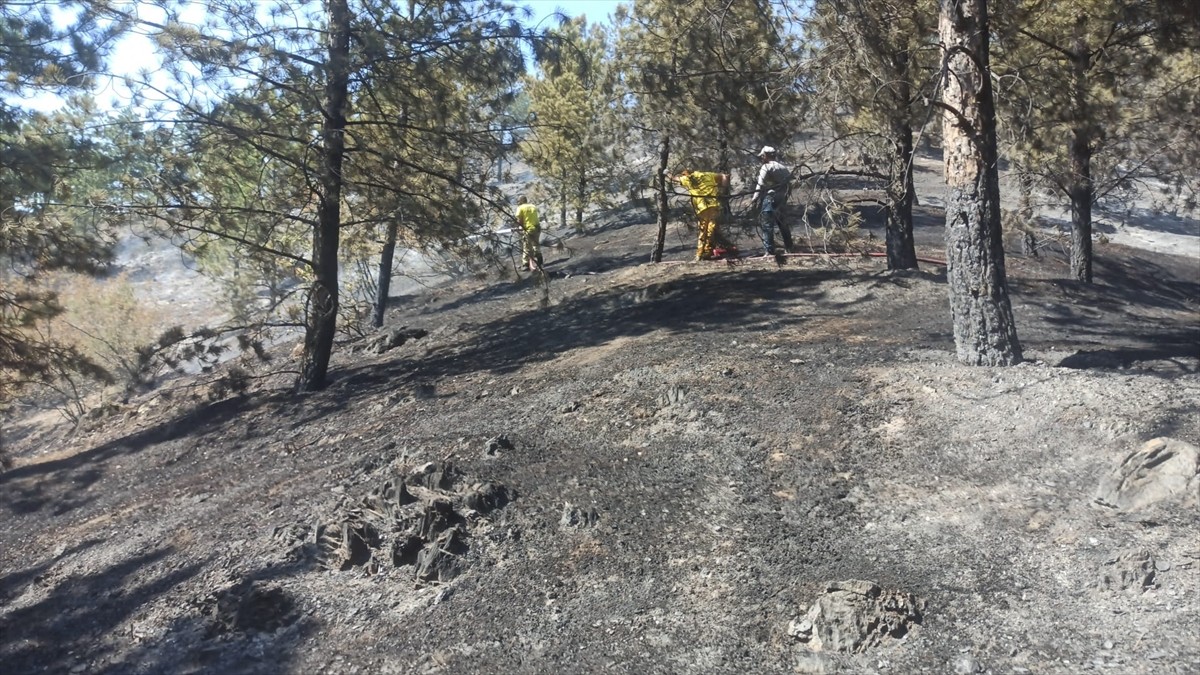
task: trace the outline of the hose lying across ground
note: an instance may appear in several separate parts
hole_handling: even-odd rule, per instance
[[[877,258],[886,258],[887,254],[883,252],[840,252],[828,253],[805,252],[801,253],[788,253],[778,257],[787,258],[862,258],[866,257]],[[748,255],[735,258],[719,258],[703,261],[713,263],[724,262],[728,264],[737,264],[745,261],[758,259],[769,260],[776,259],[772,256],[758,255]],[[918,256],[916,260],[921,263],[940,266],[945,266],[947,261],[931,258]],[[692,260],[673,260],[660,263],[666,265],[672,265],[696,262]]]

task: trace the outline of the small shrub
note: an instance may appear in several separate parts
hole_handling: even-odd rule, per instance
[[[114,376],[118,384],[128,387],[139,379],[141,370],[140,354],[145,345],[152,343],[165,325],[170,325],[167,313],[138,299],[125,275],[104,279],[75,275],[63,275],[55,279],[64,313],[50,321],[50,329],[58,340],[73,346]]]
[[[846,250],[855,242],[861,238],[860,229],[863,222],[863,217],[860,211],[839,202],[830,202],[821,210],[820,219],[820,225],[812,229],[813,235],[821,240],[825,252]]]

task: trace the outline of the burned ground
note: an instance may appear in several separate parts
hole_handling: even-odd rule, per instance
[[[147,398],[85,433],[23,433],[15,468],[0,475],[0,505],[8,524],[0,538],[0,657],[11,672],[679,672],[1195,672],[1200,655],[1200,506],[1184,497],[1128,513],[1092,501],[1104,477],[1143,442],[1161,435],[1200,445],[1200,289],[1195,260],[1109,246],[1098,248],[1097,285],[1066,283],[1060,258],[1009,258],[1014,309],[1028,362],[1013,368],[969,368],[954,362],[944,278],[939,269],[889,275],[878,258],[793,259],[786,263],[642,265],[650,225],[634,223],[604,227],[549,256],[549,287],[530,279],[463,282],[402,299],[388,321],[413,337],[388,350],[339,351],[328,391],[296,397],[268,388],[206,406]],[[936,231],[921,232],[922,254],[937,258]],[[690,243],[679,236],[668,256],[684,257]]]

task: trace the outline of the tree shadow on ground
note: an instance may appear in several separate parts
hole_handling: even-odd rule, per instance
[[[1079,351],[1061,360],[1057,365],[1061,367],[1075,369],[1128,369],[1140,364],[1159,361],[1169,363],[1173,369],[1185,373],[1193,373],[1200,372],[1200,343],[1176,344],[1153,348],[1132,348],[1085,350]]]
[[[545,265],[545,279],[553,286],[556,280],[577,276],[599,274],[642,264],[649,260],[650,246],[646,246],[645,251],[629,250],[625,245],[617,245],[608,251],[555,259],[548,259]],[[422,314],[438,313],[455,310],[484,302],[504,299],[537,287],[543,283],[543,279],[539,274],[524,274],[516,280],[509,279],[496,281],[459,296],[447,303],[418,310]],[[669,258],[671,254],[691,250],[685,245],[668,248],[665,253]]]
[[[607,255],[593,256],[580,259],[576,261],[572,260],[565,261],[559,265],[548,267],[553,277],[566,277],[587,274],[599,274],[621,268],[628,268],[648,261],[650,257],[649,246],[644,252],[623,251]],[[670,250],[664,253],[669,256]]]
[[[1190,279],[1179,277],[1175,270],[1144,255],[1135,254],[1115,260],[1107,257],[1094,260],[1094,275],[1103,286],[1115,289],[1124,296],[1123,300],[1128,303],[1177,311],[1195,311],[1200,308],[1200,264],[1196,270],[1197,274]]]
[[[1144,256],[1135,255],[1095,260],[1095,275],[1099,282],[1090,284],[1067,279],[1010,279],[1009,283],[1015,294],[1036,299],[1037,320],[1052,330],[1063,332],[1067,339],[1051,342],[1099,346],[1080,349],[1063,359],[1058,365],[1071,368],[1129,368],[1137,364],[1161,361],[1171,373],[1195,372],[1200,356],[1200,326],[1195,320],[1197,308],[1200,304],[1200,283],[1179,278],[1175,271]]]
[[[635,226],[642,226],[654,222],[655,216],[653,212],[648,212],[644,206],[631,201],[608,211],[604,214],[605,222],[587,229],[585,234],[589,237],[617,232]]]
[[[1196,327],[1182,324],[1178,318],[1162,317],[1153,318],[1125,309],[1108,310],[1107,315],[1099,316],[1069,302],[1045,303],[1039,308],[1042,314],[1041,318],[1049,327],[1061,330],[1065,337],[1061,342],[1080,344],[1103,345],[1107,348],[1134,349],[1156,348],[1168,353],[1184,355],[1188,351],[1175,348],[1197,344],[1200,334]]]
[[[486,284],[470,292],[459,295],[453,300],[443,304],[432,306],[418,310],[422,314],[439,313],[456,310],[464,307],[486,302],[504,299],[535,286],[537,282],[536,278],[525,277],[514,281],[498,281]]]
[[[287,671],[296,654],[319,631],[319,622],[313,618],[302,596],[296,594],[280,580],[312,569],[307,561],[292,564],[263,568],[241,576],[239,581],[226,587],[207,589],[206,597],[188,612],[171,620],[164,633],[168,640],[145,642],[113,659],[101,672],[126,673],[133,671],[152,673],[184,672],[245,673],[275,673]]]
[[[1161,437],[1178,437],[1181,431],[1185,433],[1188,426],[1187,421],[1192,420],[1196,414],[1196,409],[1192,406],[1184,404],[1163,408],[1159,408],[1149,411],[1150,418],[1148,422],[1149,431],[1147,435],[1148,438]]]
[[[184,588],[213,561],[199,558],[182,564],[174,548],[167,546],[137,554],[104,568],[68,575],[38,574],[50,590],[40,600],[2,615],[0,651],[7,672],[145,672],[150,673],[204,670],[212,672],[279,672],[291,660],[296,647],[315,631],[315,623],[302,614],[299,602],[273,582],[308,569],[309,565],[283,565],[254,571],[230,588]],[[89,540],[37,567],[49,569],[59,562],[96,544]],[[159,612],[176,615],[165,626]]]
[[[119,625],[155,598],[167,594],[202,570],[202,562],[172,568],[162,564],[173,551],[171,547],[163,547],[137,556],[93,573],[72,575],[46,582],[52,587],[44,598],[30,605],[4,613],[0,650],[7,672],[68,672],[82,664],[85,670],[94,670],[94,662],[110,653],[121,638],[114,633]]]
[[[902,276],[856,273],[843,270],[784,269],[743,270],[736,274],[678,278],[656,284],[616,287],[595,294],[573,297],[547,309],[526,309],[502,318],[478,324],[462,324],[465,338],[419,356],[405,356],[383,363],[371,362],[332,371],[329,390],[281,404],[277,414],[287,417],[292,427],[308,425],[353,406],[357,401],[406,386],[423,392],[437,379],[476,372],[513,373],[528,364],[550,360],[571,350],[602,346],[621,338],[663,332],[663,339],[686,339],[688,333],[708,331],[726,326],[769,326],[776,330],[826,315],[837,315],[851,306],[874,299],[871,290],[879,285],[907,284]],[[820,284],[833,278],[862,286],[864,292],[847,302],[830,301]],[[820,308],[801,317],[787,310],[787,305],[804,299]]]
[[[289,391],[238,397],[211,404],[68,457],[25,466],[0,475],[0,505],[20,514],[51,506],[60,514],[96,500],[95,490],[87,490],[105,476],[104,461],[135,454],[157,444],[190,435],[199,443],[197,434],[222,436],[236,423],[242,442],[308,425],[352,407],[358,401],[401,386],[421,387],[444,377],[476,372],[511,373],[528,364],[549,360],[571,350],[605,345],[618,339],[662,332],[663,339],[684,340],[689,333],[704,332],[728,326],[784,328],[844,312],[853,305],[870,301],[877,286],[908,283],[904,276],[831,270],[761,268],[726,274],[687,276],[655,284],[611,288],[599,293],[569,298],[549,309],[527,309],[483,324],[465,324],[466,340],[441,347],[442,351],[331,370],[328,389],[298,396]],[[848,302],[832,301],[821,284],[836,278],[864,289]],[[255,430],[245,424],[246,416],[267,407],[272,417],[287,420],[287,424]],[[817,307],[801,317],[786,308],[801,300]],[[941,344],[946,336],[939,332],[928,339]],[[488,295],[488,289],[481,289],[476,301]]]
[[[944,242],[945,216],[945,210],[939,207],[933,207],[915,206],[913,210],[913,221],[914,229],[932,229],[936,228],[939,232],[938,243]]]
[[[512,372],[529,363],[551,359],[571,349],[602,345],[621,337],[634,337],[661,330],[670,340],[718,326],[774,318],[782,325],[803,321],[787,313],[780,304],[806,299],[833,312],[839,308],[825,300],[819,283],[848,273],[828,270],[755,270],[731,274],[679,279],[644,287],[619,287],[597,294],[571,298],[547,310],[529,309],[495,321],[469,327],[475,337],[442,354],[331,371],[328,391],[299,396],[287,391],[236,397],[202,406],[149,427],[72,455],[18,467],[0,475],[0,507],[19,515],[50,508],[57,515],[86,506],[102,495],[95,487],[105,477],[109,460],[136,455],[150,447],[198,433],[219,435],[257,409],[269,407],[293,429],[342,411],[364,396],[395,388],[398,382],[416,382],[475,371]],[[507,294],[529,286],[503,289],[480,289],[475,297],[455,302],[453,306]],[[239,428],[245,442],[278,430]]]
[[[1195,246],[1200,247],[1200,220],[1157,212],[1147,208],[1098,208],[1100,214],[1122,226],[1168,234],[1187,236],[1196,238]],[[1098,231],[1109,233],[1115,232],[1117,228],[1108,222],[1098,221],[1092,225]]]
[[[151,446],[186,436],[198,429],[221,428],[251,410],[267,403],[288,401],[293,398],[285,391],[256,396],[239,396],[202,406],[131,434],[64,457],[20,466],[0,474],[0,506],[16,514],[29,513],[53,506],[53,514],[59,515],[91,503],[98,496],[90,488],[105,476],[104,462],[118,457],[135,454]],[[54,480],[47,480],[45,476],[54,476]]]
[[[479,371],[502,373],[512,372],[528,364],[552,359],[565,352],[607,344],[618,339],[662,332],[664,339],[683,339],[689,333],[771,319],[782,327],[806,321],[784,309],[787,305],[804,299],[825,310],[836,311],[850,304],[870,300],[869,293],[858,297],[851,303],[832,303],[820,287],[823,281],[848,275],[844,272],[828,270],[750,270],[736,274],[678,278],[644,287],[618,287],[602,293],[574,298],[546,310],[528,310],[474,327],[474,339],[458,348],[416,360],[401,359],[388,363],[350,367],[342,375],[356,392],[394,386],[398,379],[437,378]]]
[[[1194,238],[1191,249],[1192,254],[1200,250],[1200,221],[1191,219],[1156,213],[1147,209],[1115,210],[1110,211],[1099,209],[1092,223],[1092,233],[1114,235],[1122,228]],[[1072,223],[1069,218],[1043,214],[1037,217],[1037,221],[1044,230],[1059,234],[1069,234],[1072,230]]]
[[[1061,299],[1061,310],[1070,318],[1080,310],[1093,309],[1120,314],[1130,314],[1137,308],[1150,308],[1174,312],[1194,312],[1200,305],[1200,281],[1181,279],[1169,268],[1140,255],[1119,259],[1094,259],[1094,284],[1066,279],[1037,280],[1031,279],[1009,279],[1010,288],[1034,293],[1040,286],[1052,286]]]
[[[411,294],[389,295],[385,308],[387,312],[394,312],[399,310],[416,311],[413,306],[428,299],[428,295],[423,294]]]
[[[106,541],[100,538],[91,538],[78,543],[68,548],[63,549],[52,557],[40,563],[31,566],[23,570],[10,572],[0,578],[0,605],[6,605],[24,592],[30,583],[44,579],[46,574],[59,560],[87,550]]]
[[[225,434],[236,420],[243,442],[303,426],[349,408],[362,399],[405,386],[428,386],[439,378],[475,372],[510,373],[528,364],[551,360],[568,351],[602,346],[623,338],[659,333],[664,340],[686,340],[688,334],[736,326],[792,327],[825,314],[843,313],[849,306],[832,300],[822,284],[834,278],[862,288],[852,302],[870,301],[875,284],[906,284],[903,274],[747,266],[734,274],[685,275],[647,286],[639,284],[570,297],[547,309],[530,308],[478,324],[464,324],[459,334],[433,352],[359,364],[331,371],[330,390],[299,396],[286,391],[233,398],[199,408],[76,454],[20,467],[0,475],[0,505],[16,515],[50,507],[60,514],[95,501],[99,493],[93,488],[105,475],[104,461],[135,454],[151,446],[187,436]],[[1181,312],[1194,311],[1199,284],[1173,281],[1171,275],[1145,260],[1131,269],[1117,266],[1104,272],[1120,280],[1114,285],[1019,279],[1009,280],[1015,294],[1035,298],[1038,324],[1072,333],[1067,340],[1050,338],[1051,343],[1101,344],[1110,349],[1158,349],[1173,355],[1177,346],[1197,344],[1200,331],[1195,325],[1183,325]],[[901,318],[918,341],[941,349],[949,340],[948,326],[928,326],[928,319]],[[447,310],[533,288],[526,282],[501,288],[485,287],[442,308]],[[284,428],[270,424],[260,430],[244,423],[245,416],[265,406],[275,418],[288,420]],[[801,316],[788,309],[799,301],[815,308]],[[944,276],[932,280],[944,284]]]

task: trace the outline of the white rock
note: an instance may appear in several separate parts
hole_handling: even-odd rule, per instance
[[[1097,505],[1122,511],[1137,511],[1161,502],[1177,500],[1193,507],[1200,503],[1200,448],[1179,440],[1162,437],[1147,442],[1129,455],[1102,480],[1094,500]]]

